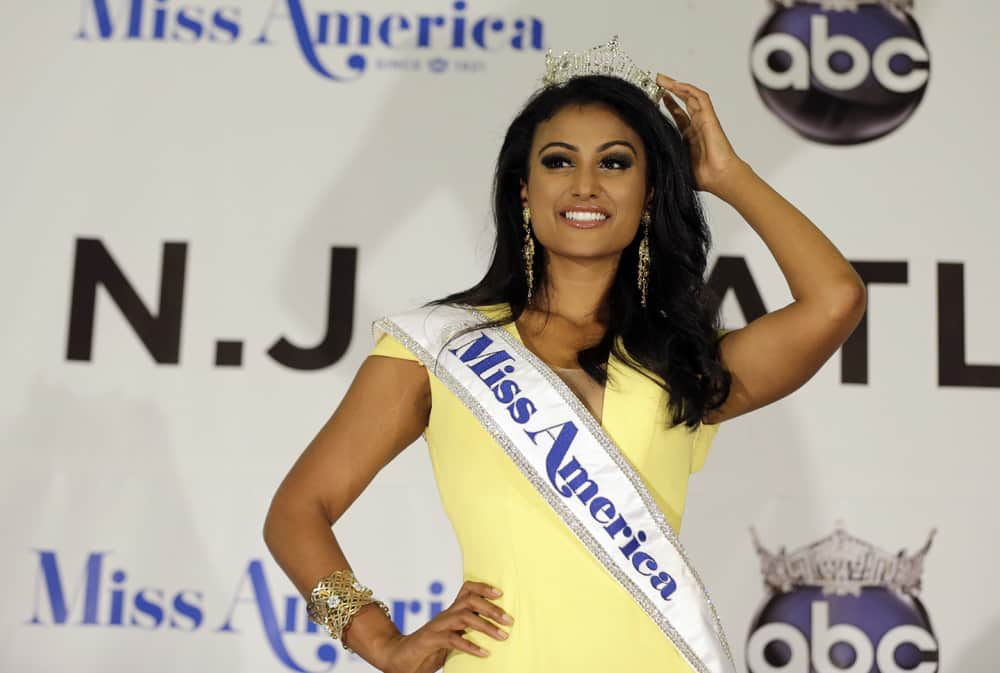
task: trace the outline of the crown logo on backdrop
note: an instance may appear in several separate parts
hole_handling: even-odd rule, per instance
[[[857,11],[860,5],[882,5],[888,9],[905,12],[912,12],[914,5],[914,0],[771,0],[771,4],[788,8],[796,4],[819,4],[824,11]]]
[[[924,547],[912,556],[906,556],[905,549],[896,554],[886,552],[838,528],[828,537],[790,553],[781,548],[777,554],[771,553],[761,545],[755,530],[750,528],[756,550],[761,561],[761,570],[765,584],[772,592],[785,593],[799,586],[821,587],[824,595],[859,595],[864,587],[882,587],[915,596],[920,590],[924,559],[937,531],[932,530]]]
[[[667,91],[656,83],[655,75],[638,67],[627,54],[620,49],[617,34],[606,43],[582,52],[564,52],[558,56],[554,56],[550,48],[545,55],[546,70],[542,81],[544,85],[548,86],[564,83],[576,77],[588,75],[603,75],[617,77],[626,81],[641,89],[648,97],[657,104]]]

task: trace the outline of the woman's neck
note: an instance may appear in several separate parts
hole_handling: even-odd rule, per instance
[[[582,326],[607,323],[608,317],[607,296],[617,271],[618,257],[601,259],[589,259],[585,260],[548,255],[545,286],[536,296],[530,310],[557,316],[571,323]]]

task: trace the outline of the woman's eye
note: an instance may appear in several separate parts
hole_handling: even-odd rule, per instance
[[[631,160],[627,157],[623,156],[610,156],[604,158],[601,163],[604,167],[616,169],[628,169],[632,164]]]
[[[568,158],[560,155],[548,155],[541,160],[541,163],[547,168],[559,168],[571,163]]]
[[[602,158],[599,163],[600,167],[605,169],[620,170],[630,168],[633,163],[630,157],[624,156],[608,156]],[[574,164],[569,158],[562,155],[549,155],[541,159],[542,165],[549,169],[563,168]]]

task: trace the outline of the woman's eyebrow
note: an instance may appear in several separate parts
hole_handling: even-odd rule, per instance
[[[601,145],[596,148],[597,153],[603,151],[615,145],[622,145],[626,146],[637,156],[639,156],[634,146],[626,140],[612,140]],[[541,148],[538,153],[539,155],[544,151],[550,147],[561,147],[569,150],[575,152],[579,151],[579,148],[573,145],[559,141],[554,141],[547,144]]]

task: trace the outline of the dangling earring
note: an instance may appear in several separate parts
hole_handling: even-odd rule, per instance
[[[637,282],[640,295],[641,306],[645,309],[647,302],[648,278],[650,261],[649,246],[649,227],[651,220],[651,216],[648,210],[643,213],[641,220],[644,229],[643,236],[639,244],[638,257],[638,277]]]
[[[525,206],[522,211],[525,234],[525,239],[522,251],[522,256],[524,261],[527,281],[527,305],[531,303],[533,291],[533,270],[534,244],[530,227],[531,215],[529,207]]]

